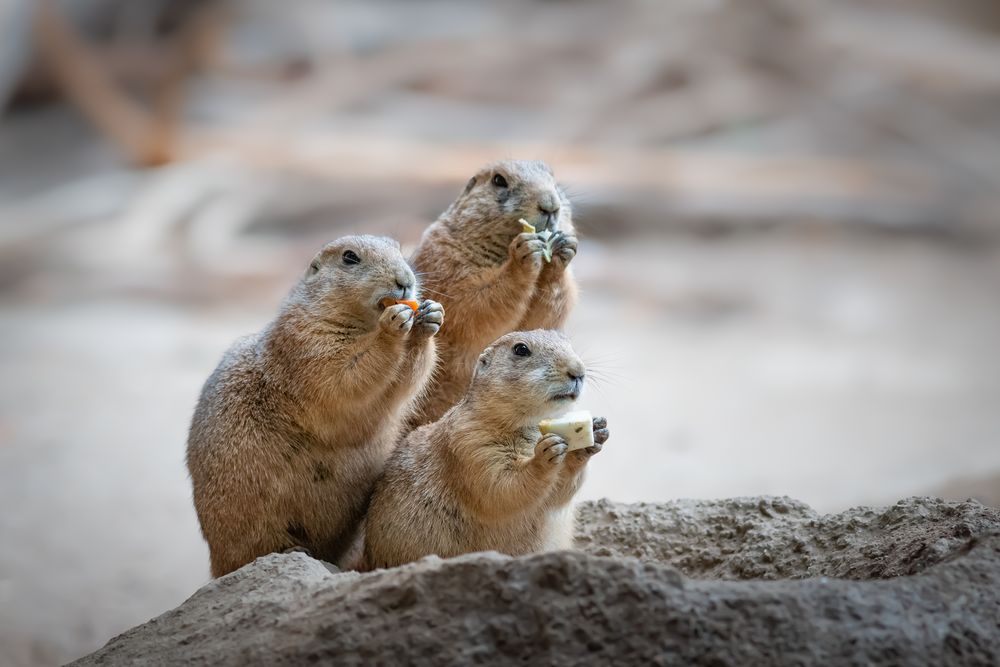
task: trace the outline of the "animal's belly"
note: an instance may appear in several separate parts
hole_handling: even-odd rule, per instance
[[[480,527],[475,547],[469,551],[495,550],[513,556],[537,552],[543,549],[547,541],[547,536],[551,530],[551,520],[547,513],[540,513],[536,516],[528,518],[522,517],[515,521]]]

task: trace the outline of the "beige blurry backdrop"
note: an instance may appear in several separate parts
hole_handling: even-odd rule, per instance
[[[788,493],[824,512],[921,493],[1000,503],[1000,14],[988,0],[946,3],[791,0],[676,0],[672,2],[239,2],[228,5],[100,0],[61,3],[90,63],[58,19],[32,34],[27,0],[0,6],[0,99],[7,98],[0,133],[0,664],[56,664],[96,648],[114,634],[178,604],[208,578],[207,553],[198,531],[183,461],[186,429],[201,384],[234,337],[261,328],[321,242],[351,232],[389,233],[411,247],[478,165],[499,157],[547,159],[574,199],[583,241],[574,265],[583,292],[568,333],[602,379],[588,387],[580,404],[609,418],[613,439],[592,465],[582,496],[630,501]],[[122,90],[139,104],[120,106]]]

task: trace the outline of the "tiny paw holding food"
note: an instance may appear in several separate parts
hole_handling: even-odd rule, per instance
[[[522,234],[536,234],[543,243],[543,258],[547,264],[565,267],[575,256],[578,249],[578,240],[576,236],[562,231],[553,231],[544,228],[541,232],[536,232],[535,226],[522,219],[518,220],[522,226]],[[559,261],[553,262],[554,258]]]
[[[566,442],[559,434],[553,433],[543,434],[535,447],[533,460],[546,465],[558,465],[562,463],[568,450],[568,446]]]
[[[413,328],[413,334],[430,337],[437,334],[444,322],[445,316],[445,310],[441,304],[432,300],[425,300],[414,309],[415,313]]]
[[[542,243],[542,252],[545,262],[551,262],[553,254],[553,243],[554,235],[549,229],[544,229],[540,232],[537,231],[535,226],[527,222],[524,218],[518,219],[522,227],[522,234],[533,235],[537,235]]]
[[[576,255],[578,248],[578,240],[576,236],[560,231],[552,235],[549,241],[551,259],[548,265],[550,269],[564,270]]]
[[[396,335],[406,335],[412,328],[415,315],[415,311],[408,305],[404,303],[397,303],[385,309],[379,319],[379,324],[383,331]]]
[[[546,256],[546,242],[535,233],[524,232],[515,237],[509,248],[510,257],[520,266],[535,273],[541,270],[543,261]]]

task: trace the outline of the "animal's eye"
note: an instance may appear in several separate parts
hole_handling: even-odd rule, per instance
[[[517,343],[512,348],[515,355],[525,357],[531,356],[532,353],[528,346],[522,343]]]
[[[504,176],[498,173],[493,176],[492,180],[492,184],[497,187],[502,188],[508,188],[508,183]]]
[[[343,253],[343,260],[344,264],[351,265],[357,264],[361,261],[358,255],[354,251],[348,250]]]

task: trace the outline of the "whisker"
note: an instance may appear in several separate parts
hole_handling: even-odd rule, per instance
[[[619,375],[624,368],[624,364],[619,362],[615,362],[605,359],[597,359],[587,356],[580,355],[589,372],[591,370],[609,375]]]
[[[619,386],[628,382],[628,379],[624,377],[607,376],[588,372],[587,376],[589,380],[593,381],[596,386]]]
[[[580,353],[584,360],[595,364],[596,365],[621,365],[625,357],[622,353],[606,353],[598,355],[584,351]]]
[[[601,383],[597,383],[593,382],[588,384],[588,388],[592,387],[595,392],[600,395],[602,399],[607,399],[609,398],[608,394],[604,392],[605,386]]]
[[[427,293],[436,296],[442,296],[450,299],[454,297],[446,293],[426,287],[421,287],[421,293]]]
[[[419,277],[439,277],[443,275],[446,275],[444,271],[414,271],[414,274]]]
[[[623,368],[624,364],[622,362],[621,358],[617,359],[613,359],[609,357],[603,358],[597,358],[587,355],[581,357],[586,364],[586,365],[600,368],[614,370]]]
[[[593,377],[599,381],[619,383],[630,382],[632,381],[630,377],[624,374],[614,372],[599,368],[587,367],[587,373],[588,377]]]
[[[600,371],[615,373],[620,372],[624,367],[620,364],[611,364],[605,361],[583,358],[585,365],[588,369],[592,369]]]
[[[559,186],[567,198],[569,198],[572,204],[587,204],[596,200],[593,190],[586,188],[577,184],[569,185],[560,183]]]
[[[439,275],[444,271],[438,270],[430,270],[432,271],[425,270],[421,270],[413,269],[414,274],[420,276],[428,276]]]
[[[593,351],[587,342],[584,342],[575,344],[579,354],[586,360],[591,360],[596,363],[600,363],[609,361],[616,362],[623,360],[626,354],[624,350],[618,349],[603,347],[598,351]]]

